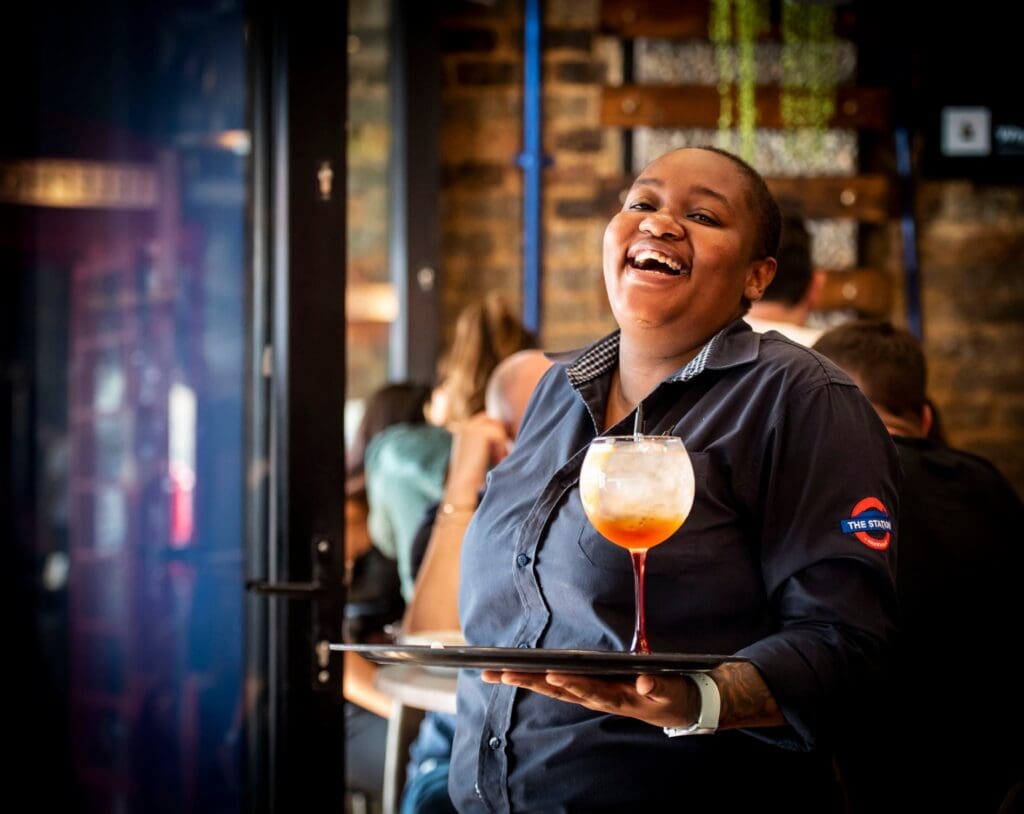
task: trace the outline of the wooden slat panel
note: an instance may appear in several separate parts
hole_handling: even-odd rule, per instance
[[[865,175],[852,177],[827,177],[767,178],[766,182],[784,212],[812,219],[849,218],[866,223],[885,223],[893,211],[890,179],[883,175]],[[601,210],[610,215],[619,209],[633,179],[629,175],[600,179],[598,194],[602,202]]]
[[[642,37],[654,37],[668,39],[708,39],[709,0],[603,0],[601,11],[602,31],[627,38]]]
[[[627,38],[645,37],[663,39],[707,39],[709,30],[709,0],[603,0],[601,11],[601,25],[604,32]],[[838,37],[851,37],[855,31],[856,19],[851,9],[839,8],[836,13],[835,32]],[[766,33],[764,39],[779,39],[778,25],[773,25],[772,30]]]
[[[866,223],[885,223],[894,211],[892,200],[890,179],[883,175],[866,175],[854,177],[814,177],[770,178],[766,179],[768,186],[784,212],[814,219],[837,218],[850,218]]]
[[[865,268],[828,271],[820,302],[818,308],[823,311],[853,309],[866,316],[890,316],[893,300],[892,282],[889,276],[877,269]]]
[[[622,85],[602,88],[601,121],[603,125],[625,127],[647,126],[652,127],[717,127],[720,108],[719,94],[715,87],[688,85]],[[836,111],[830,123],[830,127],[881,130],[887,130],[889,122],[889,91],[883,88],[838,87]],[[779,128],[783,126],[779,104],[780,90],[776,87],[761,87],[757,89],[758,128]]]

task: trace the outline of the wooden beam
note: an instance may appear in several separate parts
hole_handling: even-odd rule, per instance
[[[835,176],[767,178],[766,182],[784,212],[812,219],[849,218],[865,223],[886,223],[894,210],[890,179],[883,175],[864,175],[860,176]],[[601,201],[601,210],[610,216],[620,208],[633,179],[629,176],[617,176],[600,180],[597,194]]]
[[[841,270],[828,270],[825,279],[825,283],[817,311],[853,310],[864,316],[886,317],[890,315],[893,303],[893,287],[891,278],[881,270],[869,268],[857,268]]]
[[[848,218],[867,223],[886,223],[894,211],[890,180],[887,176],[878,174],[852,177],[832,176],[767,178],[766,182],[784,213],[791,214],[813,219]]]
[[[655,37],[663,39],[707,39],[709,28],[709,0],[603,0],[601,10],[601,27],[604,32],[628,38],[641,37]]]
[[[603,0],[601,7],[601,27],[603,32],[626,38],[646,37],[660,39],[709,39],[709,0]],[[852,9],[840,8],[836,10],[835,27],[836,36],[848,38],[854,34],[856,20]],[[762,39],[766,40],[780,40],[779,27],[776,20]]]
[[[624,85],[603,87],[601,102],[601,124],[608,126],[631,127],[717,127],[720,109],[719,93],[714,86],[682,85]],[[889,93],[887,89],[842,86],[836,89],[836,110],[828,126],[836,128],[866,129],[885,131],[889,125]],[[757,126],[761,128],[783,128],[780,108],[780,88],[764,86],[757,89]]]

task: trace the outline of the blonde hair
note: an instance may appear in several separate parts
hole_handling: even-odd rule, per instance
[[[470,417],[484,408],[486,386],[492,372],[499,362],[518,351],[536,347],[536,339],[523,325],[520,319],[501,295],[492,292],[466,306],[460,313],[456,321],[452,345],[438,365],[438,379],[448,402],[444,423],[457,422]]]

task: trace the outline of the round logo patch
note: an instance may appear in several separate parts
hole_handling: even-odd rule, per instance
[[[861,543],[875,550],[886,550],[890,544],[892,528],[892,521],[887,510],[882,502],[874,497],[866,497],[857,503],[852,510],[850,518],[840,521],[841,529],[844,534],[853,534]]]

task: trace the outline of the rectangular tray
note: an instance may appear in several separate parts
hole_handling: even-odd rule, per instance
[[[523,672],[558,672],[598,675],[627,675],[673,673],[710,670],[722,663],[748,661],[744,658],[724,655],[671,653],[634,654],[629,652],[562,649],[511,648],[507,647],[351,644],[331,643],[330,650],[357,653],[378,664],[416,664],[431,667],[469,668]]]

